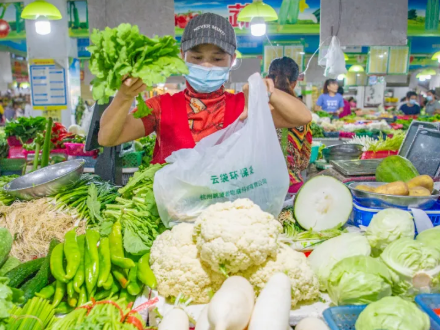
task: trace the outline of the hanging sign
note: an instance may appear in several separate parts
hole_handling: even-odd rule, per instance
[[[30,61],[30,79],[31,85],[32,105],[35,110],[63,110],[67,109],[66,73],[64,68],[58,64],[52,59],[35,59]]]

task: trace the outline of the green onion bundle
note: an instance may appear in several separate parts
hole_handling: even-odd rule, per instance
[[[46,329],[54,320],[54,310],[53,306],[49,302],[49,301],[38,297],[34,297],[25,304],[23,308],[15,306],[11,311],[11,315],[8,330],[37,330]]]

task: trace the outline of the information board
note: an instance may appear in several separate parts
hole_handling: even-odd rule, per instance
[[[64,68],[58,64],[52,59],[35,59],[31,61],[30,70],[31,93],[32,97],[32,105],[35,110],[62,110],[67,109],[67,98],[66,77],[66,73]]]

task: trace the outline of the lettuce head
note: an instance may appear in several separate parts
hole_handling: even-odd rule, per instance
[[[424,231],[419,234],[416,238],[416,240],[425,244],[426,245],[436,249],[440,252],[440,226],[438,226]]]
[[[394,241],[401,238],[409,238],[413,239],[415,235],[415,230],[413,218],[410,212],[397,209],[389,208],[390,209],[385,209],[377,213],[372,219],[366,231],[366,236],[372,248],[372,256],[378,257],[389,244]]]
[[[347,305],[368,304],[379,300],[384,297],[391,296],[393,283],[393,275],[382,261],[368,256],[359,255],[346,258],[340,261],[332,268],[328,281],[328,292],[334,304],[339,305]]]
[[[428,315],[423,312],[413,303],[405,300],[399,297],[386,297],[367,306],[362,312],[356,322],[355,327],[356,330],[376,330],[380,329],[393,330],[430,330],[430,321]]]

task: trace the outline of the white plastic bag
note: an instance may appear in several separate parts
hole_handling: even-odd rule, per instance
[[[260,206],[263,210],[276,216],[280,213],[289,185],[289,179],[285,160],[277,136],[268,104],[267,88],[257,72],[249,78],[249,112],[248,119],[243,123],[238,119],[228,127],[201,140],[194,149],[183,149],[175,152],[165,160],[169,164],[156,173],[154,183],[154,192],[160,216],[164,223],[187,221],[192,222],[207,206],[220,202],[231,201],[241,198],[248,198]]]
[[[333,36],[331,41],[330,46],[325,56],[326,62],[326,67],[324,72],[324,76],[331,78],[335,78],[341,74],[345,74],[347,71],[345,66],[345,62],[344,53],[341,48],[339,40],[336,36]]]

